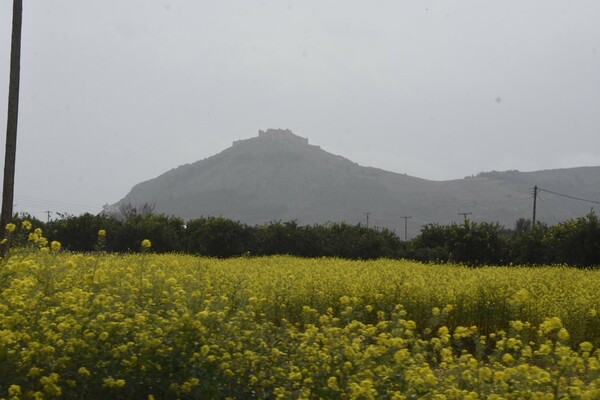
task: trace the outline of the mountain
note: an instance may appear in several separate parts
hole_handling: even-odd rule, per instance
[[[600,199],[600,167],[587,167],[530,172],[511,171],[482,173],[474,177],[447,181],[433,181],[370,167],[364,167],[343,157],[329,153],[287,130],[269,129],[259,132],[258,137],[235,141],[232,146],[218,154],[200,161],[178,167],[155,178],[134,186],[126,196],[112,207],[130,203],[134,205],[154,204],[155,212],[178,216],[187,220],[203,216],[221,216],[251,224],[282,220],[296,220],[301,224],[324,223],[331,221],[345,221],[351,223],[365,223],[368,215],[370,225],[393,229],[403,236],[406,221],[410,237],[416,235],[423,224],[436,222],[441,223],[460,222],[463,217],[458,213],[472,213],[467,216],[474,221],[496,221],[511,228],[518,218],[531,218],[533,206],[533,189],[535,185],[547,191],[541,191],[537,204],[537,220],[551,224],[587,214],[593,204],[565,197],[551,192],[587,199]]]

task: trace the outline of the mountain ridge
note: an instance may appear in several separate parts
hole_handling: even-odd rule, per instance
[[[471,212],[469,217],[476,221],[497,221],[510,228],[518,218],[531,218],[532,210],[531,188],[536,185],[555,191],[576,192],[581,198],[600,199],[600,167],[580,167],[567,169],[526,172],[512,171],[496,171],[481,173],[473,177],[444,181],[434,181],[372,167],[364,167],[346,158],[328,152],[286,129],[268,129],[251,138],[234,141],[232,146],[210,157],[174,168],[154,178],[135,185],[127,195],[112,207],[117,207],[121,204],[154,204],[156,212],[192,219],[202,216],[221,216],[252,224],[257,224],[280,220],[296,220],[300,224],[323,223],[331,221],[345,221],[351,223],[366,223],[366,213],[370,213],[370,224],[404,232],[405,217],[410,216],[409,231],[413,237],[424,224],[460,222],[459,213]],[[591,207],[558,196],[540,204],[538,212],[540,222],[553,223],[586,214]]]

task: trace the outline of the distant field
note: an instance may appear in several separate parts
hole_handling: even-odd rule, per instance
[[[180,255],[47,254],[16,255],[0,266],[0,398],[219,398],[415,398],[438,399],[488,398],[600,398],[600,321],[596,311],[600,308],[600,272],[559,267],[531,268],[468,268],[450,265],[425,265],[412,262],[384,260],[363,262],[328,259],[302,259],[290,257],[247,258],[219,260]]]

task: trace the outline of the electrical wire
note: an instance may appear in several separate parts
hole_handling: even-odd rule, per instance
[[[80,213],[89,212],[94,213],[102,211],[102,208],[97,206],[93,206],[57,201],[21,195],[15,195],[16,206],[21,209],[33,209],[45,211],[51,211],[57,213],[65,212],[72,213]]]
[[[567,198],[585,202],[587,202],[595,204],[600,204],[600,201],[591,200],[577,197],[551,191],[546,189],[538,188],[538,192],[543,191],[549,193]]]

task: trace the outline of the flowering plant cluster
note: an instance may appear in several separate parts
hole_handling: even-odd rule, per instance
[[[80,399],[101,398],[130,399],[172,398],[191,399],[289,399],[415,399],[545,399],[549,398],[600,399],[600,324],[596,310],[600,307],[600,271],[586,271],[563,268],[483,268],[475,270],[449,265],[430,265],[401,261],[382,260],[366,262],[286,257],[243,258],[220,260],[178,255],[134,254],[130,255],[49,253],[37,251],[6,259],[0,267],[11,273],[0,289],[0,399]],[[140,246],[150,249],[150,241]]]
[[[28,220],[24,220],[20,224],[20,228],[18,228],[16,223],[8,223],[5,228],[6,237],[0,242],[0,246],[5,246],[6,254],[5,258],[9,258],[12,251],[16,250],[22,254],[26,254],[32,251],[39,250],[46,253],[50,252],[55,253],[59,252],[61,248],[61,243],[57,241],[49,241],[43,234],[42,229],[38,227],[34,229],[32,223]]]

